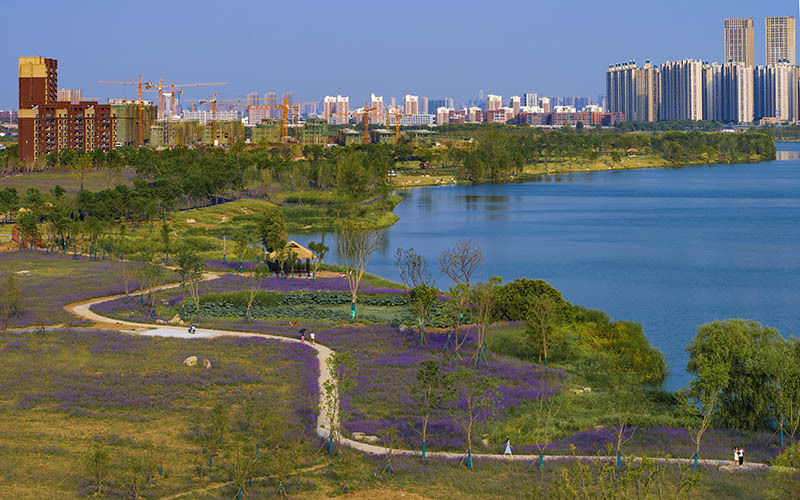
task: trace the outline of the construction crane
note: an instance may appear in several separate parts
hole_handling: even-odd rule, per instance
[[[213,91],[213,95],[211,99],[197,100],[191,100],[199,104],[203,104],[210,103],[212,108],[212,142],[216,141],[217,135],[217,122],[216,117],[218,100],[217,99],[217,93]]]
[[[140,74],[137,81],[130,82],[116,81],[98,81],[98,83],[103,84],[137,85],[138,95],[138,138],[137,142],[139,147],[143,145],[143,135],[142,131],[143,115],[143,105],[142,96],[144,87],[151,85],[149,82],[143,82]]]
[[[149,90],[153,89],[158,91],[158,117],[159,119],[163,118],[162,114],[163,110],[163,91],[170,88],[171,94],[171,105],[170,109],[174,112],[175,106],[175,96],[176,88],[191,87],[218,86],[227,85],[227,82],[205,83],[168,84],[164,84],[163,79],[159,79],[158,85],[149,83],[145,83],[145,89]],[[181,89],[180,94],[184,93]]]
[[[363,141],[364,144],[369,144],[371,141],[369,134],[369,112],[377,110],[377,107],[366,107],[368,106],[365,102],[365,107],[362,111],[358,111],[352,112],[349,114],[358,115],[363,115],[364,119],[364,125],[365,131]]]
[[[394,116],[395,120],[395,126],[396,130],[395,139],[395,144],[399,144],[400,134],[400,118],[405,117],[411,116],[411,114],[404,114],[397,111],[393,112],[387,111],[385,112],[386,118],[385,120],[388,127],[389,121],[389,115]]]
[[[299,118],[299,108],[304,105],[319,104],[319,101],[295,103],[289,104],[287,97],[283,97],[281,103],[275,104],[270,104],[266,103],[268,98],[257,98],[256,101],[264,101],[265,105],[249,105],[247,109],[278,109],[281,113],[281,134],[280,138],[281,142],[288,143],[289,141],[289,122],[293,113]],[[246,102],[250,100],[239,99],[238,102]]]

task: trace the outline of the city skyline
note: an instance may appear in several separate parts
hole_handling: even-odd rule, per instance
[[[97,85],[98,80],[134,80],[140,72],[145,80],[164,78],[177,83],[191,81],[228,81],[229,86],[218,89],[221,98],[243,97],[250,93],[293,91],[298,100],[321,100],[326,95],[349,95],[353,107],[360,105],[372,94],[401,98],[407,94],[436,98],[453,97],[460,103],[477,98],[478,89],[505,96],[536,92],[540,95],[599,95],[605,84],[598,76],[613,61],[662,61],[689,58],[713,61],[724,61],[724,18],[753,18],[755,25],[756,64],[764,64],[765,17],[798,15],[795,2],[710,1],[701,3],[682,1],[651,5],[646,18],[635,1],[619,0],[613,10],[591,2],[537,6],[536,19],[556,22],[509,22],[502,38],[493,30],[486,30],[484,9],[450,1],[434,4],[412,1],[401,11],[360,1],[336,5],[318,5],[311,10],[296,6],[256,4],[215,12],[213,2],[146,4],[140,10],[150,12],[149,6],[157,6],[157,14],[142,14],[138,21],[120,13],[118,7],[91,0],[75,9],[57,2],[46,2],[46,10],[25,2],[2,5],[8,19],[37,18],[36,37],[26,23],[13,23],[5,28],[6,42],[0,48],[3,75],[15,75],[18,56],[41,56],[59,59],[63,66],[59,86],[83,90],[83,96],[131,98],[134,90]],[[14,77],[0,80],[0,109],[16,109],[17,89]],[[93,30],[74,30],[64,37],[61,26],[83,19],[96,20]],[[492,5],[499,12],[522,11],[526,4],[515,0]],[[660,20],[659,36],[653,36],[652,18]],[[207,97],[200,88],[186,96]],[[264,22],[269,18],[288,19],[293,22]],[[213,16],[193,15],[199,12],[213,12]],[[392,26],[409,26],[405,29],[388,29]],[[508,71],[487,70],[504,66]]]

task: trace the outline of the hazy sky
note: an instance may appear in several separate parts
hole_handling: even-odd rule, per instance
[[[723,18],[728,17],[752,17],[756,23],[755,54],[757,64],[764,62],[764,17],[778,15],[798,16],[798,2],[769,0],[664,0],[554,1],[496,0],[489,2],[439,0],[371,1],[244,1],[174,0],[126,2],[111,0],[0,0],[0,108],[17,108],[17,57],[25,55],[57,58],[59,62],[59,87],[82,89],[87,97],[135,97],[135,87],[97,85],[96,80],[135,80],[140,72],[145,80],[181,82],[230,82],[218,91],[223,98],[242,98],[247,92],[294,91],[296,100],[322,100],[323,95],[348,94],[352,104],[361,104],[370,93],[401,97],[405,92],[433,97],[452,96],[459,102],[476,97],[478,89],[507,96],[530,91],[545,95],[596,95],[604,91],[604,74],[608,64],[628,60],[660,62],[685,58],[723,61]],[[210,90],[188,90],[184,97],[206,97]]]

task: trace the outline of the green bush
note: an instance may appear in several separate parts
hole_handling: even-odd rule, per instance
[[[534,296],[549,295],[558,306],[560,321],[567,317],[570,304],[564,300],[560,292],[545,281],[520,278],[504,285],[499,289],[495,314],[495,319],[501,321],[521,321],[525,320],[529,300]]]

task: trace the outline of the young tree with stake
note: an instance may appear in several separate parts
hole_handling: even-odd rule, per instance
[[[468,468],[472,469],[472,434],[475,423],[481,419],[493,415],[499,400],[497,393],[498,385],[496,380],[480,373],[473,369],[465,366],[461,366],[447,375],[447,384],[454,392],[454,399],[461,403],[448,406],[450,413],[465,432],[465,441],[466,449],[464,459]]]
[[[345,265],[348,283],[352,299],[350,317],[353,322],[356,317],[356,307],[359,284],[364,274],[371,255],[382,246],[385,238],[385,230],[379,230],[371,228],[364,223],[351,221],[339,221],[336,226],[337,250]]]

